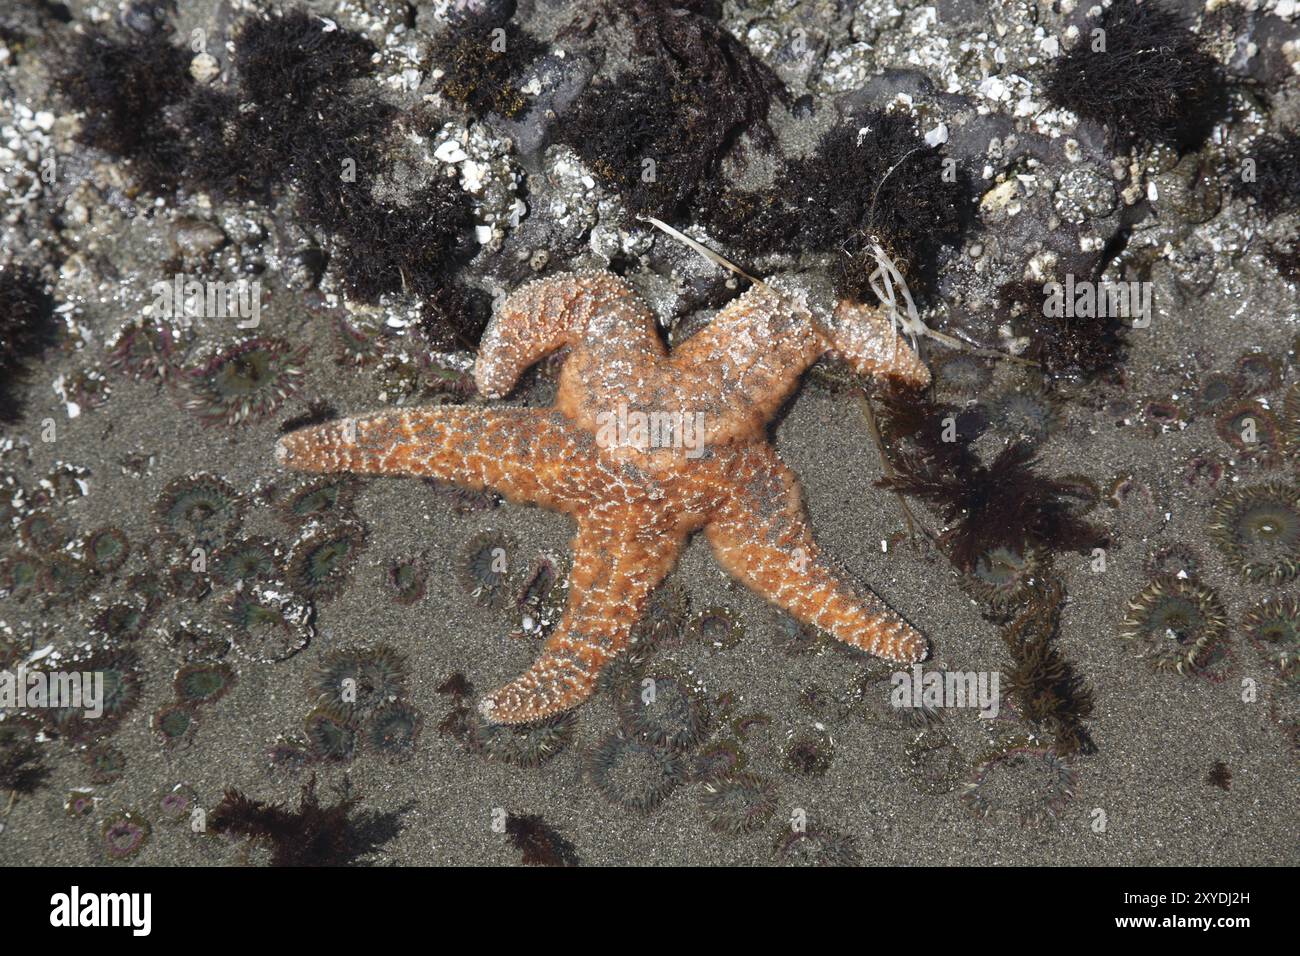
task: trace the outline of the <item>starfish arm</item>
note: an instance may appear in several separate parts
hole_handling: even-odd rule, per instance
[[[523,723],[539,720],[579,705],[593,693],[600,671],[627,645],[634,625],[644,611],[649,595],[673,567],[685,541],[685,533],[670,521],[654,522],[654,518],[638,511],[614,522],[611,515],[580,520],[573,547],[574,559],[566,611],[556,631],[546,642],[538,659],[523,675],[486,696],[479,704],[481,714],[497,723]]]
[[[682,394],[692,396],[687,403],[705,414],[706,440],[712,444],[722,444],[738,436],[754,437],[797,387],[802,374],[827,348],[801,304],[766,286],[755,286],[720,310],[710,323],[674,349],[671,356],[672,373]]]
[[[931,373],[926,365],[894,328],[884,309],[841,300],[836,306],[833,315],[833,326],[828,335],[832,353],[848,362],[859,375],[888,378],[909,388],[922,389],[930,385]]]
[[[294,470],[319,473],[347,472],[371,475],[407,475],[444,479],[472,489],[490,488],[512,500],[533,503],[561,511],[584,504],[591,492],[582,483],[582,473],[597,468],[590,438],[574,430],[560,414],[538,409],[441,406],[429,408],[385,412],[356,418],[342,419],[288,433],[276,445],[278,463]]]
[[[600,342],[604,370],[616,368],[620,350],[638,367],[647,356],[663,356],[664,350],[656,332],[654,316],[620,277],[603,272],[559,274],[531,282],[511,294],[491,320],[482,338],[474,371],[478,391],[493,398],[509,394],[526,368],[565,345],[586,345],[589,338]]]
[[[829,566],[812,538],[796,478],[770,448],[753,449],[762,464],[749,481],[737,481],[729,498],[716,509],[704,531],[721,565],[736,578],[802,622],[821,628],[842,642],[888,660],[909,663],[923,660],[928,652],[926,639],[870,590],[849,583]]]

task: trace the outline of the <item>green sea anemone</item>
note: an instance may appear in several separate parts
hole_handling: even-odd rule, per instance
[[[1275,584],[1291,579],[1300,571],[1300,489],[1274,481],[1266,484],[1235,489],[1222,498],[1214,509],[1209,527],[1210,533],[1229,560],[1246,580]]]
[[[303,364],[306,348],[295,349],[279,338],[254,337],[239,342],[185,373],[190,396],[186,404],[206,422],[236,425],[251,423],[272,414],[299,390],[304,374]]]
[[[1194,580],[1161,575],[1153,580],[1130,603],[1119,637],[1138,645],[1140,654],[1159,670],[1171,669],[1181,673],[1199,670],[1208,663],[1212,647],[1223,637],[1226,626],[1223,608],[1215,592]]]

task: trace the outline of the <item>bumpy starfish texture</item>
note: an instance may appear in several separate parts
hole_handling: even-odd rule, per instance
[[[570,709],[591,695],[601,669],[625,647],[653,589],[669,574],[691,533],[702,529],[723,568],[796,618],[848,644],[889,660],[913,663],[926,656],[926,639],[867,589],[851,585],[822,555],[811,535],[797,479],[766,441],[765,424],[797,386],[802,373],[824,353],[844,358],[861,374],[886,375],[912,387],[929,384],[929,370],[894,330],[883,311],[842,302],[821,322],[800,291],[759,284],[720,311],[711,324],[668,353],[658,333],[654,316],[621,279],[606,273],[578,273],[536,280],[509,296],[483,336],[474,372],[479,391],[490,398],[507,396],[527,368],[558,348],[569,347],[552,408],[444,407],[392,411],[305,428],[279,439],[278,462],[300,471],[435,477],[571,515],[577,523],[569,596],[563,619],[528,672],[484,698],[479,709],[491,721],[525,724]]]

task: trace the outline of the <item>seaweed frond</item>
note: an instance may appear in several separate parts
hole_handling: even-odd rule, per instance
[[[364,819],[356,819],[353,812],[360,802],[357,796],[345,795],[330,806],[322,806],[316,792],[316,778],[314,774],[302,789],[298,809],[291,810],[279,803],[267,803],[250,798],[237,789],[229,789],[209,817],[209,826],[215,832],[241,836],[271,845],[273,866],[341,866],[354,864],[360,855],[372,850],[395,832],[395,822],[391,815],[372,815]]]
[[[990,464],[985,464],[970,446],[974,435],[962,433],[962,418],[954,414],[951,429],[944,426],[946,412],[921,395],[887,398],[881,425],[894,475],[879,480],[876,484],[921,499],[936,508],[949,528],[938,537],[952,562],[965,572],[971,570],[982,553],[994,548],[1061,550],[1084,552],[1105,543],[1105,534],[1079,515],[1076,486],[1040,475],[1036,470],[1035,450],[1028,443],[1016,442],[1005,447]]]

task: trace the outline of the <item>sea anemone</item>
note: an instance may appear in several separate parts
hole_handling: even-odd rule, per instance
[[[69,792],[64,801],[64,810],[68,817],[78,819],[90,816],[95,810],[95,800],[92,788],[87,787],[75,789]]]
[[[698,612],[690,619],[689,634],[692,640],[712,649],[730,649],[740,643],[744,636],[744,628],[735,612],[725,606],[711,606]]]
[[[108,367],[139,381],[167,384],[172,382],[177,374],[176,355],[177,348],[176,333],[167,323],[146,317],[129,322],[110,338],[106,344]]]
[[[691,780],[704,782],[715,781],[736,775],[748,764],[748,757],[735,739],[727,739],[708,744],[693,754],[691,760]]]
[[[853,867],[861,864],[861,858],[854,836],[827,831],[808,825],[783,829],[776,837],[773,847],[773,854],[779,861],[792,865],[842,867]]]
[[[269,663],[287,660],[308,645],[315,633],[313,604],[289,591],[283,584],[255,582],[235,589],[223,605],[222,618],[234,647],[247,658],[258,662]]]
[[[167,584],[157,572],[151,570],[132,574],[125,580],[124,591],[129,595],[143,602],[151,616],[156,613],[166,604],[170,597]]]
[[[264,538],[241,538],[232,541],[220,549],[213,557],[210,564],[212,576],[218,583],[229,586],[241,581],[270,581],[279,576],[283,550],[279,542]]]
[[[769,821],[777,807],[776,791],[769,782],[754,774],[742,773],[729,778],[705,783],[701,799],[701,807],[709,818],[709,826],[716,832],[737,835],[748,833],[761,828]]]
[[[1045,570],[1044,555],[1031,547],[1022,553],[1016,549],[1000,546],[982,553],[977,559],[971,571],[964,579],[965,587],[973,596],[989,605],[996,613],[1004,613],[1024,602],[1033,591],[1038,580]]]
[[[14,551],[0,558],[0,595],[17,603],[23,602],[38,591],[43,568],[41,560],[33,554],[20,551]]]
[[[179,617],[156,628],[156,633],[166,647],[187,663],[214,661],[224,658],[231,648],[232,643],[228,633],[214,634],[206,626],[183,617]]]
[[[1283,421],[1287,446],[1293,456],[1300,455],[1300,382],[1294,383],[1288,390],[1283,403]]]
[[[19,541],[23,547],[40,554],[49,555],[57,554],[71,541],[73,536],[67,525],[46,511],[37,511],[28,515],[20,521],[17,531]]]
[[[406,759],[413,755],[423,721],[422,716],[414,707],[402,701],[395,701],[383,705],[375,711],[366,724],[365,735],[367,745],[375,751],[395,760]]]
[[[296,349],[283,340],[269,337],[253,337],[242,340],[186,372],[186,381],[190,394],[186,405],[208,423],[245,424],[257,421],[275,412],[300,389],[304,373],[305,347]]]
[[[192,818],[193,811],[198,807],[198,797],[193,787],[183,784],[177,784],[155,796],[154,803],[161,817],[165,823],[174,825],[188,823]]]
[[[90,636],[106,641],[111,644],[120,644],[134,640],[141,636],[148,622],[150,614],[147,604],[137,598],[112,603],[98,611],[92,618],[89,630]]]
[[[608,736],[591,752],[587,761],[587,774],[593,784],[611,802],[626,809],[645,814],[652,813],[685,778],[685,768],[681,757],[674,751],[616,733]]]
[[[1285,675],[1294,675],[1300,654],[1300,600],[1290,596],[1271,598],[1259,604],[1248,613],[1243,622],[1247,634],[1253,645],[1275,666]]]
[[[1174,544],[1154,550],[1149,556],[1145,564],[1147,572],[1153,576],[1165,575],[1183,578],[1196,577],[1201,568],[1201,559],[1193,549],[1183,544]]]
[[[675,579],[663,583],[652,592],[647,602],[646,607],[632,631],[632,642],[635,647],[647,653],[676,643],[682,636],[687,625],[690,612],[690,599],[685,587]]]
[[[710,720],[708,709],[691,683],[680,676],[660,672],[643,675],[640,680],[623,685],[615,700],[621,725],[628,734],[661,746],[677,749],[688,749],[700,741],[706,733]]]
[[[178,701],[183,704],[191,706],[213,703],[230,691],[236,679],[235,671],[230,665],[218,662],[204,662],[188,664],[177,671],[173,683],[174,690]]]
[[[68,603],[78,601],[92,592],[97,585],[98,580],[92,569],[84,562],[65,554],[58,554],[49,558],[42,564],[37,583],[39,590],[55,603]]]
[[[356,720],[351,711],[345,708],[327,704],[313,709],[304,719],[304,728],[315,756],[322,759],[339,762],[351,760],[355,753],[359,728]]]
[[[1269,392],[1280,386],[1282,379],[1281,372],[1277,362],[1263,352],[1247,352],[1239,357],[1234,367],[1234,391],[1240,398],[1249,398]]]
[[[906,747],[910,779],[915,789],[922,794],[937,795],[949,793],[956,789],[966,768],[966,762],[960,750],[946,737],[926,732]]]
[[[1211,647],[1223,637],[1226,625],[1223,608],[1214,591],[1192,579],[1164,576],[1153,579],[1131,602],[1120,633],[1121,638],[1136,643],[1140,656],[1149,660],[1157,670],[1172,669],[1180,673],[1198,670],[1207,663]]]
[[[988,417],[994,428],[1013,441],[1024,441],[1032,445],[1039,444],[1060,428],[1061,414],[1045,392],[1028,389],[1015,388],[1003,391],[993,397],[988,404]]]
[[[1195,398],[1195,405],[1200,411],[1209,412],[1215,412],[1219,409],[1236,394],[1236,384],[1231,376],[1216,372],[1211,372],[1204,377]]]
[[[130,859],[138,855],[149,842],[151,831],[150,823],[142,817],[127,811],[118,814],[108,819],[104,824],[100,832],[102,851],[109,860],[115,862]]]
[[[965,783],[960,798],[974,814],[982,818],[1007,818],[1017,820],[1023,825],[1031,825],[1057,818],[1062,810],[1074,797],[1077,784],[1077,775],[1068,762],[1051,750],[1017,742],[989,756],[977,765],[970,780]]]
[[[1275,464],[1282,442],[1280,425],[1274,413],[1253,401],[1240,402],[1228,408],[1217,417],[1216,430],[1221,438],[1239,452],[1249,457],[1259,459],[1265,466]]]
[[[1214,508],[1209,528],[1210,534],[1243,578],[1252,581],[1276,584],[1293,578],[1300,569],[1300,491],[1293,486],[1276,482],[1235,489],[1224,496]]]
[[[428,575],[428,569],[420,558],[403,558],[391,564],[385,575],[385,580],[394,601],[399,605],[408,606],[416,604],[425,594]]]
[[[223,479],[208,473],[199,473],[174,479],[162,491],[155,505],[154,512],[158,531],[169,543],[181,546],[187,559],[191,548],[201,548],[211,555],[231,540],[242,519],[243,503],[239,494]]]
[[[84,559],[93,570],[101,574],[110,574],[120,569],[129,556],[130,547],[126,534],[116,527],[101,527],[86,536],[83,547]]]
[[[829,769],[834,755],[834,747],[829,735],[824,733],[799,737],[786,746],[784,766],[787,772],[802,776],[821,776]]]
[[[508,598],[507,580],[515,551],[515,542],[511,536],[495,531],[487,531],[474,535],[462,549],[456,565],[457,577],[465,591],[482,607],[499,608],[504,606]]]
[[[352,648],[331,651],[319,662],[308,682],[308,691],[316,696],[321,703],[327,703],[348,711],[370,713],[404,696],[407,691],[407,670],[404,657],[389,646],[380,645],[372,648]]]
[[[84,759],[91,772],[91,782],[96,785],[105,786],[115,783],[123,777],[127,768],[127,758],[121,750],[111,745],[101,744],[88,748],[84,753]]]
[[[935,365],[935,382],[938,389],[954,392],[962,395],[977,396],[986,389],[992,380],[992,371],[987,361],[965,352],[950,352]]]
[[[367,534],[364,525],[358,522],[346,522],[310,530],[293,545],[287,562],[286,579],[288,584],[299,593],[316,602],[328,600],[338,594],[346,583],[358,556],[365,544]]]
[[[299,525],[311,520],[326,521],[341,520],[345,521],[353,519],[352,504],[357,485],[356,480],[349,476],[331,475],[313,479],[294,492],[288,499],[283,510],[284,517],[292,524]]]
[[[165,705],[155,712],[151,722],[153,728],[168,747],[177,747],[188,744],[192,739],[198,728],[197,715],[192,707],[184,703],[172,702]]]
[[[470,750],[482,753],[490,759],[517,766],[533,768],[553,758],[571,744],[576,728],[576,716],[570,711],[536,722],[518,725],[507,725],[488,722],[475,712],[468,714],[465,723],[465,744]]]

